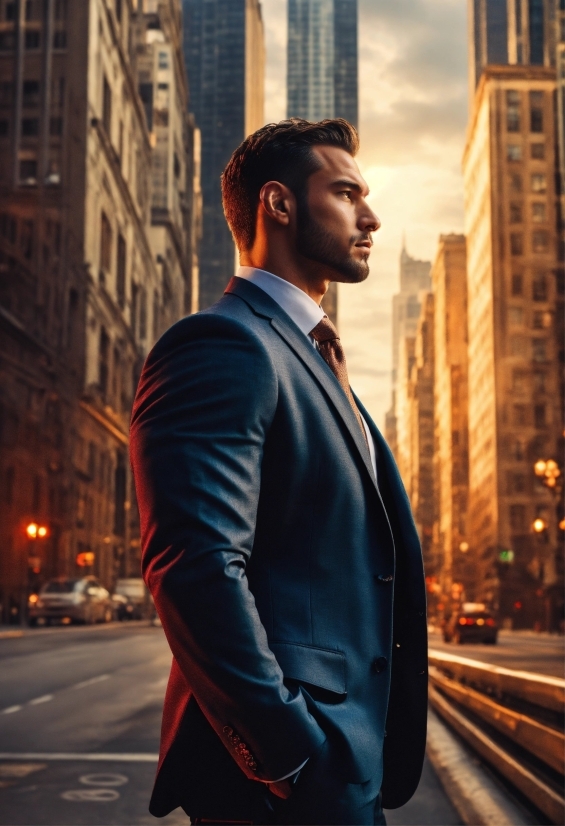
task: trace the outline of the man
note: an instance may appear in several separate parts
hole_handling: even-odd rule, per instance
[[[243,264],[216,306],[176,323],[155,346],[144,367],[133,412],[130,444],[142,525],[144,571],[174,656],[164,710],[160,760],[150,810],[161,817],[180,804],[195,823],[366,824],[385,823],[381,807],[399,807],[411,797],[419,781],[424,752],[427,696],[425,591],[420,547],[407,500],[392,455],[365,409],[349,388],[343,350],[336,331],[319,306],[330,282],[355,283],[366,279],[373,232],[381,225],[366,201],[368,190],[355,162],[358,141],[355,129],[342,119],[312,123],[295,119],[264,127],[244,141],[231,158],[222,179],[225,212]]]

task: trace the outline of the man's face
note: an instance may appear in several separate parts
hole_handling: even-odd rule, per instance
[[[369,273],[368,261],[372,245],[371,233],[380,228],[380,222],[367,203],[368,187],[361,175],[355,161],[344,149],[328,146],[317,146],[313,151],[322,166],[307,179],[304,195],[298,198],[296,237],[297,251],[306,259],[316,265],[316,274],[330,281],[356,283],[365,280]]]

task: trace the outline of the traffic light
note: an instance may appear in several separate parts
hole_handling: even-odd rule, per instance
[[[515,555],[513,550],[509,549],[503,549],[499,551],[499,561],[503,563],[509,564],[513,563]]]

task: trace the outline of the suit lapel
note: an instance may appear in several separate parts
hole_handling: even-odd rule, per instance
[[[330,368],[304,335],[280,306],[258,287],[240,278],[232,278],[225,292],[237,295],[248,303],[256,313],[269,319],[272,327],[306,366],[323,389],[346,426],[352,438],[374,486],[378,490],[367,446],[352,407]]]

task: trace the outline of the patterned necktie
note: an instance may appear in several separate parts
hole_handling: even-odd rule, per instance
[[[365,441],[368,447],[367,437],[360,413],[356,404],[349,385],[345,355],[337,330],[328,317],[324,316],[310,333],[318,345],[319,352],[334,374],[347,397],[356,417]]]

